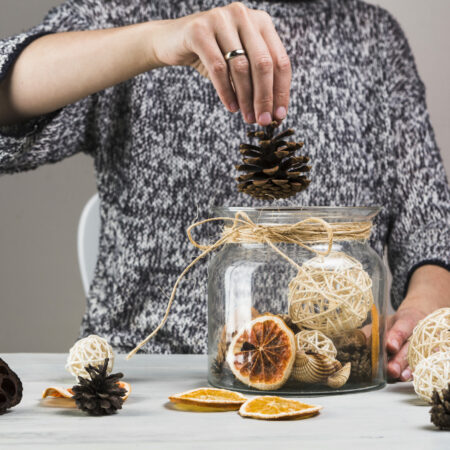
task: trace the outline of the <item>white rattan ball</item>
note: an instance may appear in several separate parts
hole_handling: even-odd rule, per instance
[[[295,335],[296,343],[296,347],[297,351],[303,352],[307,352],[317,354],[322,354],[327,356],[332,359],[335,359],[337,352],[336,348],[331,340],[321,332],[317,330],[302,330]]]
[[[446,352],[437,352],[428,357],[421,360],[417,365],[413,373],[413,383],[415,391],[420,397],[430,403],[434,388],[439,392],[443,389],[447,387],[450,380],[450,351]]]
[[[74,344],[70,350],[66,365],[66,370],[76,377],[89,377],[89,376],[85,369],[86,365],[98,366],[103,364],[106,358],[109,358],[107,373],[111,373],[114,362],[114,353],[112,348],[105,339],[95,335],[89,335],[88,337],[80,339]]]
[[[363,324],[367,317],[373,303],[372,286],[372,280],[359,261],[342,252],[333,252],[327,257],[317,256],[303,263],[297,275],[289,284],[289,314],[293,322],[302,328],[318,330],[331,337],[346,331],[358,328]]]
[[[413,332],[409,342],[408,353],[408,363],[412,370],[417,366],[422,359],[426,358],[432,354],[439,351],[450,351],[450,308],[447,307],[436,310],[418,323]]]

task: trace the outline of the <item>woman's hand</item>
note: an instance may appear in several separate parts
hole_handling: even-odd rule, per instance
[[[289,58],[269,15],[263,11],[249,9],[241,3],[233,3],[229,5],[177,19],[155,23],[160,32],[153,34],[151,58],[155,58],[159,65],[189,65],[211,80],[222,102],[229,111],[234,112],[240,109],[245,120],[249,123],[257,122],[261,125],[268,125],[274,119],[281,120],[286,117],[288,107],[291,78],[291,68]],[[245,49],[246,55],[235,57],[227,63],[224,57],[226,53],[238,49]]]
[[[411,379],[411,371],[408,365],[407,357],[408,347],[408,339],[411,335],[414,328],[419,321],[435,310],[444,307],[450,307],[450,273],[445,269],[438,266],[430,265],[426,265],[417,269],[411,278],[407,295],[395,315],[388,318],[388,330],[386,344],[387,351],[391,355],[388,364],[388,374],[392,379],[404,381]]]

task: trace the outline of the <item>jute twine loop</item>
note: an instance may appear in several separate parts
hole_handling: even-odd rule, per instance
[[[168,317],[179,283],[190,269],[208,254],[228,243],[263,243],[268,245],[283,258],[299,270],[300,266],[281,250],[276,247],[275,243],[290,243],[295,244],[319,256],[327,256],[331,251],[334,240],[345,240],[366,239],[370,236],[371,222],[343,223],[335,223],[331,224],[320,218],[314,217],[308,218],[293,224],[278,225],[274,224],[256,224],[244,211],[238,211],[234,218],[228,217],[215,217],[196,222],[188,227],[187,234],[191,244],[202,251],[183,271],[177,279],[173,287],[163,319],[156,328],[127,355],[128,360],[151,339],[164,325]],[[192,236],[193,229],[205,224],[218,221],[231,222],[231,226],[225,226],[220,238],[212,244],[206,245],[196,242]],[[309,243],[327,243],[327,250],[320,250],[306,244]]]

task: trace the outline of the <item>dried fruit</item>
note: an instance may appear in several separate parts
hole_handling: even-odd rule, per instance
[[[286,382],[290,375],[295,358],[295,347],[294,334],[284,322],[283,320],[276,316],[264,315],[253,320],[235,335],[229,347],[227,355],[227,361],[233,373],[240,381],[249,386],[262,390],[278,389]]]
[[[257,419],[272,420],[277,420],[301,418],[308,418],[318,414],[322,407],[323,406],[305,404],[295,400],[287,399],[275,396],[259,396],[244,403],[239,410],[239,414],[244,417],[249,417]]]
[[[239,393],[230,391],[224,389],[208,388],[199,388],[170,396],[168,400],[179,405],[186,405],[193,408],[188,408],[188,409],[208,411],[221,411],[238,410],[240,407],[247,399]]]

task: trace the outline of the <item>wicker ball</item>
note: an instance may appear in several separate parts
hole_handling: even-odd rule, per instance
[[[431,403],[431,399],[434,388],[439,392],[443,389],[447,387],[450,380],[450,351],[444,352],[437,352],[428,357],[423,359],[418,363],[414,372],[413,373],[413,383],[415,391],[420,397],[426,401]]]
[[[87,365],[98,366],[102,365],[107,357],[109,360],[107,374],[111,373],[114,361],[114,353],[112,348],[105,339],[95,335],[89,335],[88,337],[78,340],[70,350],[65,368],[73,375],[78,378],[80,376],[85,378],[89,376],[85,368]]]
[[[408,363],[412,370],[418,365],[421,360],[428,357],[433,353],[440,351],[450,351],[450,307],[436,310],[418,323],[414,329],[411,337],[408,349]]]
[[[331,340],[321,332],[316,330],[302,330],[295,335],[296,343],[296,350],[301,352],[305,352],[317,354],[321,354],[327,356],[332,359],[335,359],[337,352],[336,348]]]
[[[318,330],[331,337],[347,331],[359,328],[366,320],[373,302],[372,287],[372,280],[359,261],[342,252],[333,252],[327,257],[317,256],[305,262],[301,267],[297,275],[289,284],[289,314],[293,322],[302,328]]]

